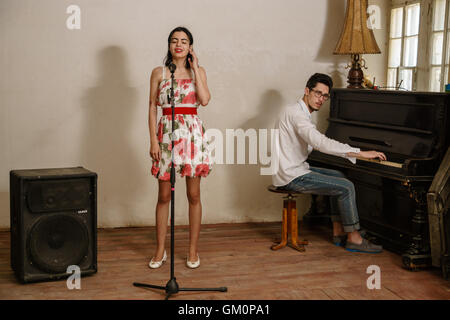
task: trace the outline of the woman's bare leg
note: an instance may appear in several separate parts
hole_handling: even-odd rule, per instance
[[[158,261],[162,260],[164,252],[165,242],[167,231],[168,220],[169,212],[169,206],[171,198],[171,189],[170,181],[163,181],[159,180],[158,202],[156,208],[156,235],[157,245],[154,257],[154,261]]]
[[[200,196],[200,177],[192,178],[186,177],[187,194],[189,205],[189,214],[190,234],[189,253],[188,257],[189,261],[193,262],[197,261],[198,245],[198,241],[200,233],[201,222],[202,214],[202,208]]]

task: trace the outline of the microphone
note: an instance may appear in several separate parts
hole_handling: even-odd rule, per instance
[[[176,69],[176,65],[174,63],[170,63],[168,67],[170,71],[172,74],[174,73]]]

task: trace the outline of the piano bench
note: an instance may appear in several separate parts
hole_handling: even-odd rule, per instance
[[[283,199],[282,223],[281,238],[280,242],[271,246],[271,250],[277,250],[282,248],[287,245],[301,252],[305,251],[304,245],[308,244],[308,240],[298,241],[298,212],[296,206],[295,195],[302,194],[301,192],[295,192],[279,189],[272,185],[270,185],[266,188],[271,192],[288,195]],[[288,238],[290,240],[288,245]]]

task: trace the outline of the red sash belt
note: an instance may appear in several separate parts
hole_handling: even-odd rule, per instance
[[[197,115],[197,108],[187,107],[175,107],[174,113],[177,114],[184,114]],[[166,107],[168,108],[163,108],[163,115],[168,116],[166,115],[171,115],[172,113],[171,107]]]

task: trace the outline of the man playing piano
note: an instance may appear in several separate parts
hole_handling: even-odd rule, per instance
[[[286,107],[280,115],[277,121],[276,127],[279,131],[279,166],[277,172],[272,176],[273,184],[280,189],[331,196],[332,202],[333,243],[340,246],[344,246],[348,251],[371,253],[378,253],[382,251],[382,247],[374,244],[361,236],[356,201],[354,184],[344,176],[341,172],[334,170],[309,166],[306,160],[311,151],[315,149],[321,152],[346,158],[355,164],[357,156],[358,158],[387,160],[384,153],[375,151],[363,151],[329,138],[318,131],[312,122],[311,115],[314,111],[319,111],[323,103],[329,99],[333,84],[332,80],[328,75],[315,73],[308,81],[304,90],[304,96],[295,104]]]

